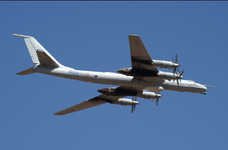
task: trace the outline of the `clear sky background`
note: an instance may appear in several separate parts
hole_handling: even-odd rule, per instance
[[[0,149],[7,150],[46,150],[81,149],[85,150],[98,149],[107,149],[111,150],[122,149],[136,150],[140,149],[173,150],[228,150],[228,111],[227,90],[228,22],[228,2],[87,2],[43,2],[0,2],[1,50],[0,59],[1,63],[0,126]],[[64,65],[80,70],[104,71],[115,72],[120,68],[131,67],[128,34],[136,34],[140,36],[152,59],[165,60],[170,60],[178,54],[178,63],[181,64],[180,71],[184,70],[184,79],[190,79],[202,84],[214,85],[216,88],[209,88],[207,95],[191,93],[183,93],[172,91],[161,91],[163,96],[159,102],[159,106],[149,100],[138,98],[140,105],[136,106],[135,114],[131,114],[131,107],[106,104],[81,111],[63,116],[56,116],[52,114],[98,95],[97,89],[113,86],[94,84],[35,73],[30,75],[20,76],[15,74],[33,66],[33,64],[23,39],[12,36],[14,33],[34,36],[58,61]]]

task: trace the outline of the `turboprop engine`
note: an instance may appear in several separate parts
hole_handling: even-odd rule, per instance
[[[123,106],[132,105],[136,105],[140,104],[136,101],[132,101],[134,100],[123,98],[121,98],[116,101],[111,104],[125,105]]]
[[[180,65],[178,63],[177,65],[178,55],[176,55],[175,62],[174,62],[172,58],[172,62],[170,61],[157,60],[153,60],[152,64],[156,66],[157,67],[163,68],[167,68],[171,69],[172,67],[173,71],[173,74],[176,73],[177,69]]]
[[[175,68],[181,66],[179,64],[171,62],[171,61],[157,60],[153,60],[153,63],[151,63],[157,67],[163,68],[167,69],[166,68],[172,69],[170,68]]]
[[[170,80],[182,79],[184,77],[182,76],[183,72],[180,76],[179,74],[174,74],[172,73],[159,71],[157,74],[157,76],[165,79]]]
[[[143,91],[142,93],[138,93],[137,96],[145,99],[154,99],[162,97],[160,94],[157,94],[153,92],[149,92]]]

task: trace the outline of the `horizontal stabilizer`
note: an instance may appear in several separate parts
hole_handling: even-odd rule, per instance
[[[16,74],[19,75],[25,75],[33,73],[36,73],[33,71],[33,67],[31,68],[30,68],[26,70],[22,71]]]

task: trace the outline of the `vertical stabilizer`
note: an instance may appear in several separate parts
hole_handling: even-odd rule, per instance
[[[26,36],[24,35],[12,34],[17,37],[21,37],[24,38],[25,42],[31,57],[34,64],[37,65],[42,64],[40,65],[56,67],[63,66],[45,49],[34,37],[30,36]]]

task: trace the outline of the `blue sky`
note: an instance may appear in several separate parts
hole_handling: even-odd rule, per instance
[[[228,32],[228,2],[43,2],[0,2],[1,36],[1,99],[0,103],[1,125],[0,133],[1,149],[8,150],[24,150],[29,149],[38,150],[42,149],[46,150],[79,149],[87,150],[94,149],[107,149],[111,150],[122,149],[139,150],[137,149],[177,150],[228,149],[228,105],[226,91],[227,80]],[[163,96],[159,102],[159,106],[149,100],[139,98],[140,105],[136,107],[135,113],[131,115],[131,107],[106,104],[64,116],[51,115],[58,111],[99,95],[97,90],[109,86],[78,81],[40,74],[34,74],[23,76],[16,75],[16,73],[34,66],[32,62],[23,39],[12,36],[14,33],[34,36],[59,62],[67,66],[83,70],[103,71],[116,72],[119,68],[131,67],[130,54],[128,38],[128,34],[136,34],[140,36],[152,59],[170,60],[178,54],[178,63],[181,64],[180,71],[185,70],[183,79],[190,79],[203,84],[213,85],[217,88],[209,88],[207,95],[169,91],[161,91]]]

